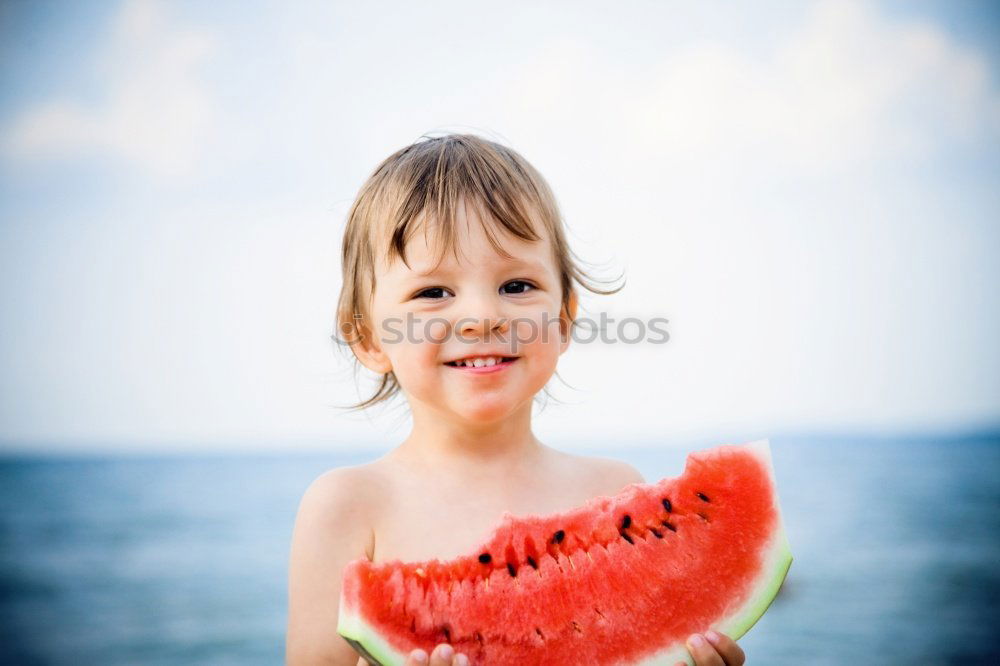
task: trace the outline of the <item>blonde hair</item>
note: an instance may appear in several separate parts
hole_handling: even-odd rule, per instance
[[[497,236],[504,231],[526,241],[542,240],[533,220],[537,219],[551,239],[562,290],[562,313],[569,318],[574,283],[598,295],[614,293],[622,288],[602,289],[581,267],[581,262],[569,248],[555,197],[541,174],[513,149],[471,134],[449,134],[433,137],[428,135],[391,155],[380,164],[362,186],[348,214],[342,249],[342,287],[337,309],[337,328],[354,351],[354,345],[366,339],[371,302],[375,288],[375,271],[379,259],[388,264],[397,257],[406,264],[405,247],[422,225],[420,219],[434,219],[440,261],[449,248],[457,257],[456,212],[460,199],[476,207],[489,243],[503,256],[508,256]],[[400,388],[393,372],[384,373],[374,394],[351,408],[361,409],[391,398]]]

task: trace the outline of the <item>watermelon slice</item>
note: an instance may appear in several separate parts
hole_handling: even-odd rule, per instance
[[[683,475],[653,484],[631,484],[614,497],[596,497],[573,511],[541,517],[516,517],[506,512],[491,538],[471,554],[447,561],[373,563],[366,559],[354,560],[344,571],[338,630],[371,664],[401,665],[415,647],[431,651],[439,642],[449,642],[475,665],[497,666],[539,664],[554,666],[693,663],[683,643],[690,634],[713,629],[739,639],[767,609],[784,580],[792,559],[782,523],[767,440],[740,446],[723,446],[689,455]]]

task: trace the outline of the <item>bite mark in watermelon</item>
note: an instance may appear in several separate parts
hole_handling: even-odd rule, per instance
[[[683,643],[690,634],[712,629],[739,639],[763,614],[779,590],[792,560],[781,517],[767,440],[740,446],[722,446],[689,455],[683,475],[653,484],[631,484],[614,497],[596,497],[577,509],[555,515],[518,517],[505,512],[492,537],[474,552],[448,561],[374,563],[362,558],[345,567],[337,630],[372,664],[403,665],[409,652],[419,647],[429,652],[441,641],[468,655],[473,665],[506,666],[537,664],[556,666],[639,664],[646,666],[692,661]]]

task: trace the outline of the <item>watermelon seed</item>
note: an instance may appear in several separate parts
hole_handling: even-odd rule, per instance
[[[575,631],[582,634],[583,633],[578,624],[574,621],[572,621],[572,625]]]
[[[487,564],[491,562],[492,558],[488,552],[483,552],[485,553],[480,554],[478,558],[480,563]]]
[[[594,610],[601,618],[606,620],[606,618],[603,614],[599,609],[595,607]]]
[[[480,632],[476,631],[474,634],[474,636],[477,641],[480,645],[482,648],[484,645],[484,640],[482,635]]]
[[[552,537],[552,541],[557,544],[562,542],[565,536],[564,530],[557,530]]]
[[[663,538],[663,534],[654,528],[650,527],[647,529],[653,533],[656,538],[661,539]]]
[[[699,512],[697,515],[704,521],[706,522],[710,522],[710,521],[707,515],[703,513]]]
[[[626,514],[623,519],[622,522],[622,529],[628,529],[631,525],[631,519],[630,515]]]
[[[661,521],[661,524],[665,527],[673,532],[677,531],[676,527],[667,521]]]
[[[664,508],[668,513],[672,512],[672,505],[669,499],[665,498],[663,499],[662,500],[662,504]]]
[[[444,626],[443,626],[441,630],[445,636],[446,642],[450,643],[452,639],[451,637],[451,633],[450,628],[446,625]]]
[[[507,563],[507,569],[511,577],[516,577],[517,573],[516,574],[516,569],[512,563]]]
[[[542,641],[544,641],[545,637],[540,628],[536,627],[535,626],[535,631]]]
[[[537,570],[538,566],[536,562],[531,556],[527,557],[527,562],[528,562],[530,566]]]
[[[700,492],[695,493],[699,499],[707,503],[710,502],[710,501],[709,497],[704,494]]]
[[[620,536],[626,540],[630,544],[634,545],[634,541],[633,540],[624,530],[620,530],[619,532]]]

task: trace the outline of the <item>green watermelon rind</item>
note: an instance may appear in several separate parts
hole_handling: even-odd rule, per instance
[[[346,610],[342,598],[338,615],[338,633],[346,639],[358,653],[374,666],[403,666],[409,653],[402,653],[396,650],[384,640],[376,629],[368,624],[359,613]]]
[[[751,593],[746,601],[712,627],[716,631],[737,640],[747,633],[771,605],[785,579],[792,561],[792,556],[783,523],[779,523],[771,544],[765,552],[765,563]],[[337,631],[373,666],[404,666],[408,655],[393,648],[359,613],[345,607],[343,597],[340,602]],[[673,666],[679,661],[694,666],[694,662],[683,643],[675,643],[664,648],[645,660],[638,662],[636,666]],[[752,450],[767,465],[773,485],[774,477],[768,440],[759,440],[743,446]],[[780,522],[781,516],[775,483],[774,499]]]

